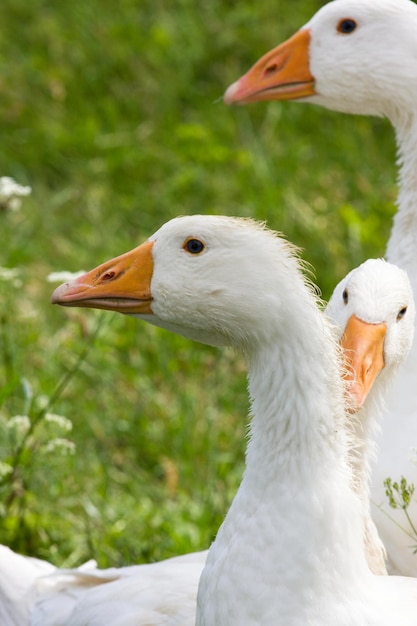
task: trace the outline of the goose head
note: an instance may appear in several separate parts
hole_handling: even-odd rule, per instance
[[[298,265],[291,245],[267,229],[251,220],[216,216],[195,215],[175,218],[164,225],[143,244],[131,251],[103,264],[81,277],[58,287],[52,296],[52,302],[66,306],[87,307],[111,310],[139,317],[151,323],[195,340],[215,346],[230,345],[245,348],[246,341],[265,338],[271,329],[272,310],[278,310],[283,333],[285,330],[285,318],[294,315],[292,290],[288,290],[288,272],[298,274]]]
[[[394,121],[415,107],[417,95],[417,7],[411,0],[334,0],[320,9],[307,24],[288,40],[266,54],[243,76],[229,87],[224,96],[226,104],[242,104],[264,100],[301,100],[315,103],[330,109],[355,114],[386,116]]]
[[[328,316],[335,322],[341,343],[344,349],[350,393],[356,408],[361,408],[377,376],[379,376],[381,384],[390,380],[409,352],[413,341],[415,308],[412,290],[406,272],[396,266],[381,259],[369,259],[346,276],[336,287],[326,309]]]

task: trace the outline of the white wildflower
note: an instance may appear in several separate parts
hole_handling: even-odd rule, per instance
[[[0,265],[0,280],[9,281],[13,281],[19,278],[20,274],[20,270],[17,268],[13,268],[1,267]]]
[[[12,473],[13,469],[13,468],[10,464],[0,461],[0,479],[2,479]]]
[[[29,431],[31,424],[29,417],[25,415],[16,415],[12,417],[7,421],[7,428],[15,431],[21,435],[25,435]]]
[[[11,177],[0,177],[0,208],[6,210],[8,209],[14,211],[19,210],[21,205],[21,198],[29,195],[32,191],[30,186],[23,186],[19,184]]]
[[[47,423],[53,424],[57,426],[61,429],[67,432],[71,431],[73,426],[72,421],[67,418],[63,416],[55,414],[50,413],[46,413],[44,418]]]
[[[59,271],[50,273],[47,277],[47,282],[65,282],[77,279],[81,276],[87,272],[81,270],[77,272]]]
[[[46,453],[58,452],[64,455],[71,455],[75,453],[76,448],[75,443],[65,438],[54,438],[49,441],[42,447],[42,451]]]
[[[48,395],[44,394],[41,394],[35,397],[36,406],[40,409],[43,409],[48,406],[50,399]]]
[[[20,288],[22,285],[22,281],[20,277],[21,275],[19,268],[9,268],[0,266],[0,280],[11,282],[14,288]],[[1,201],[0,203],[0,210],[1,208]]]

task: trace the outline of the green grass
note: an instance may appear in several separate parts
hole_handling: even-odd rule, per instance
[[[272,103],[243,108],[227,108],[220,99],[224,90],[264,52],[299,28],[322,3],[316,0],[220,2],[141,0],[75,0],[65,3],[4,0],[0,30],[0,113],[1,133],[0,176],[9,175],[34,189],[19,212],[0,212],[0,266],[19,269],[18,279],[0,282],[0,459],[12,466],[23,437],[6,425],[14,415],[28,415],[34,426],[20,453],[14,475],[5,477],[1,486],[0,541],[22,552],[47,558],[60,565],[72,565],[94,556],[102,566],[153,560],[208,546],[226,512],[242,474],[247,416],[245,369],[240,356],[200,346],[117,314],[52,307],[48,302],[53,287],[45,281],[50,271],[88,269],[133,247],[173,216],[198,212],[251,216],[265,220],[304,250],[303,257],[314,266],[317,281],[326,299],[341,276],[367,257],[383,255],[396,195],[393,133],[386,121],[341,116],[306,105]],[[50,410],[73,421],[73,432],[63,433],[42,418],[45,404],[75,365],[76,370]],[[66,436],[77,445],[74,456],[48,450],[48,440]]]

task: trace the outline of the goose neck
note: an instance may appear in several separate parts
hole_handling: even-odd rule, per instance
[[[335,440],[335,447],[339,446],[340,433],[335,437],[335,433],[340,431],[336,424],[344,419],[343,388],[338,374],[339,368],[338,357],[324,320],[319,316],[322,333],[301,334],[297,333],[273,339],[251,359],[248,376],[252,418],[247,456],[248,472],[254,457],[263,464],[273,461],[274,466],[285,465],[285,472],[289,471],[291,465],[296,472],[301,471],[304,464],[313,463],[324,442],[328,454],[330,441]]]
[[[358,597],[369,573],[364,556],[361,504],[352,486],[351,468],[347,460],[347,436],[344,427],[343,388],[339,371],[336,344],[320,311],[311,312],[292,322],[292,327],[273,334],[249,355],[249,387],[252,417],[244,478],[225,520],[209,553],[206,566],[201,576],[198,597],[197,626],[256,624],[271,624],[271,615],[282,614],[282,623],[293,626],[306,623],[322,604],[332,606],[333,599],[342,595]],[[256,623],[248,617],[256,615]]]
[[[399,178],[400,188],[398,198],[398,210],[394,217],[393,226],[387,248],[387,259],[391,262],[397,264],[408,272],[413,288],[417,291],[417,256],[415,252],[417,248],[417,115],[409,116],[404,115],[396,125],[396,135],[398,150]]]

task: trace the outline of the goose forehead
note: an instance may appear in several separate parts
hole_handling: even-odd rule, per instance
[[[155,240],[186,237],[193,234],[201,236],[212,237],[219,239],[230,239],[239,236],[247,237],[251,234],[258,233],[264,233],[267,237],[270,231],[266,231],[261,223],[251,219],[216,215],[192,215],[176,217],[167,222],[155,233],[151,236],[150,240]]]
[[[333,0],[317,12],[304,27],[310,29],[312,41],[311,46],[311,54],[317,54],[323,46],[326,50],[327,36],[333,49],[335,45],[335,37],[338,42],[335,51],[339,48],[348,54],[348,60],[356,56],[371,67],[382,64],[386,72],[391,67],[398,69],[398,62],[404,63],[403,53],[407,54],[409,61],[413,58],[417,50],[416,34],[417,20],[417,5],[410,0]],[[357,27],[352,33],[346,34],[338,32],[337,26],[341,20],[350,18],[356,21]],[[393,47],[387,49],[387,41]]]
[[[388,262],[383,259],[368,259],[348,274],[347,280],[351,282],[356,280],[358,282],[365,282],[367,278],[374,281],[378,284],[385,284],[397,281],[404,285],[409,285],[407,274],[403,269],[392,263]]]
[[[409,280],[406,272],[396,266],[381,260],[369,260],[348,275],[341,285],[349,293],[348,309],[355,309],[355,313],[361,313],[365,317],[373,317],[378,321],[388,321],[392,318],[396,318],[399,310],[405,307],[409,307],[414,310],[413,296]]]
[[[388,324],[395,322],[401,309],[407,307],[407,322],[401,326],[412,325],[414,317],[414,300],[409,280],[405,271],[381,259],[370,259],[357,268],[351,271],[337,286],[329,302],[327,309],[328,314],[341,325],[353,314],[365,321],[372,323],[384,322]]]
[[[231,265],[237,259],[249,258],[254,262],[261,264],[269,260],[283,261],[296,255],[296,247],[284,240],[277,232],[267,229],[263,223],[247,218],[238,218],[226,216],[200,215],[193,215],[174,218],[165,224],[155,233],[150,237],[150,241],[155,241],[154,252],[154,257],[159,259],[164,256],[174,255],[181,251],[185,241],[190,238],[200,239],[206,246],[206,250],[227,253],[223,257],[226,261],[229,257]]]
[[[314,16],[308,24],[314,24],[324,19],[343,18],[353,17],[361,18],[366,21],[371,18],[373,22],[384,23],[389,26],[393,17],[398,16],[405,23],[410,16],[417,15],[417,7],[411,0],[334,0],[323,6]]]

